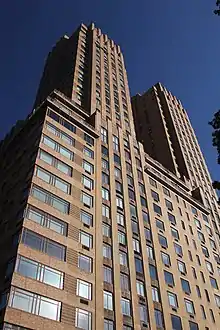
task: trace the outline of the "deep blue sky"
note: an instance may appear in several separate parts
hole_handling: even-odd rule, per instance
[[[18,0],[13,1],[2,0],[0,14],[0,35],[1,39],[0,56],[0,94],[1,108],[0,139],[4,136],[17,119],[23,119],[30,112],[41,75],[46,55],[59,37],[66,33],[70,35],[81,22],[88,24],[92,21],[121,46],[124,53],[130,86],[131,95],[144,91],[160,80],[175,95],[180,99],[187,110],[213,177],[220,179],[219,167],[216,163],[216,153],[211,143],[211,128],[208,123],[214,113],[220,106],[219,92],[220,82],[219,76],[220,42],[219,36],[220,18],[213,14],[215,0],[157,0],[153,1],[145,0],[86,0],[82,1],[72,0]]]

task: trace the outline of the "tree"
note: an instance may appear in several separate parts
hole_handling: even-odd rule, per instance
[[[214,12],[215,14],[220,16],[220,0],[218,0],[216,1],[216,5],[217,9],[214,10]]]
[[[219,165],[220,163],[220,110],[218,110],[214,115],[214,116],[211,122],[208,123],[212,126],[212,127],[214,130],[212,134],[212,143],[214,147],[216,147],[218,155],[217,161]],[[218,181],[214,181],[213,184],[213,188],[216,189],[220,190],[220,182]]]

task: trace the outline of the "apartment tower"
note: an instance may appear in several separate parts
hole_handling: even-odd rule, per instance
[[[179,101],[159,83],[142,95],[136,95],[132,100],[132,110],[126,70],[121,48],[92,24],[86,27],[83,23],[71,37],[63,36],[48,56],[32,113],[23,121],[19,121],[0,144],[0,167],[1,171],[0,190],[1,203],[0,212],[0,329],[9,330],[43,329],[66,330],[82,329],[87,330],[145,330],[149,329],[202,330],[220,329],[219,309],[220,305],[219,277],[220,273],[219,242],[219,222],[217,198],[211,186],[211,179],[194,133],[186,113]]]

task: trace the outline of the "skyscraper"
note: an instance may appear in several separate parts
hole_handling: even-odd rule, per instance
[[[0,323],[4,330],[45,329],[123,330],[166,329],[218,329],[220,300],[219,283],[220,268],[218,207],[208,171],[197,141],[185,111],[179,102],[159,83],[142,96],[138,95],[132,99],[133,111],[131,105],[127,78],[122,52],[117,45],[92,24],[88,27],[82,24],[70,38],[66,36],[59,41],[48,56],[33,110],[26,120],[18,122],[0,145],[1,193],[0,252]]]

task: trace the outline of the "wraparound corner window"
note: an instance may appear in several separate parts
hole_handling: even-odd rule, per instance
[[[60,321],[61,307],[61,302],[36,294],[32,293],[31,292],[14,287],[13,286],[10,293],[9,302],[9,307],[15,308],[33,314],[57,321]],[[35,307],[38,306],[38,308]]]

